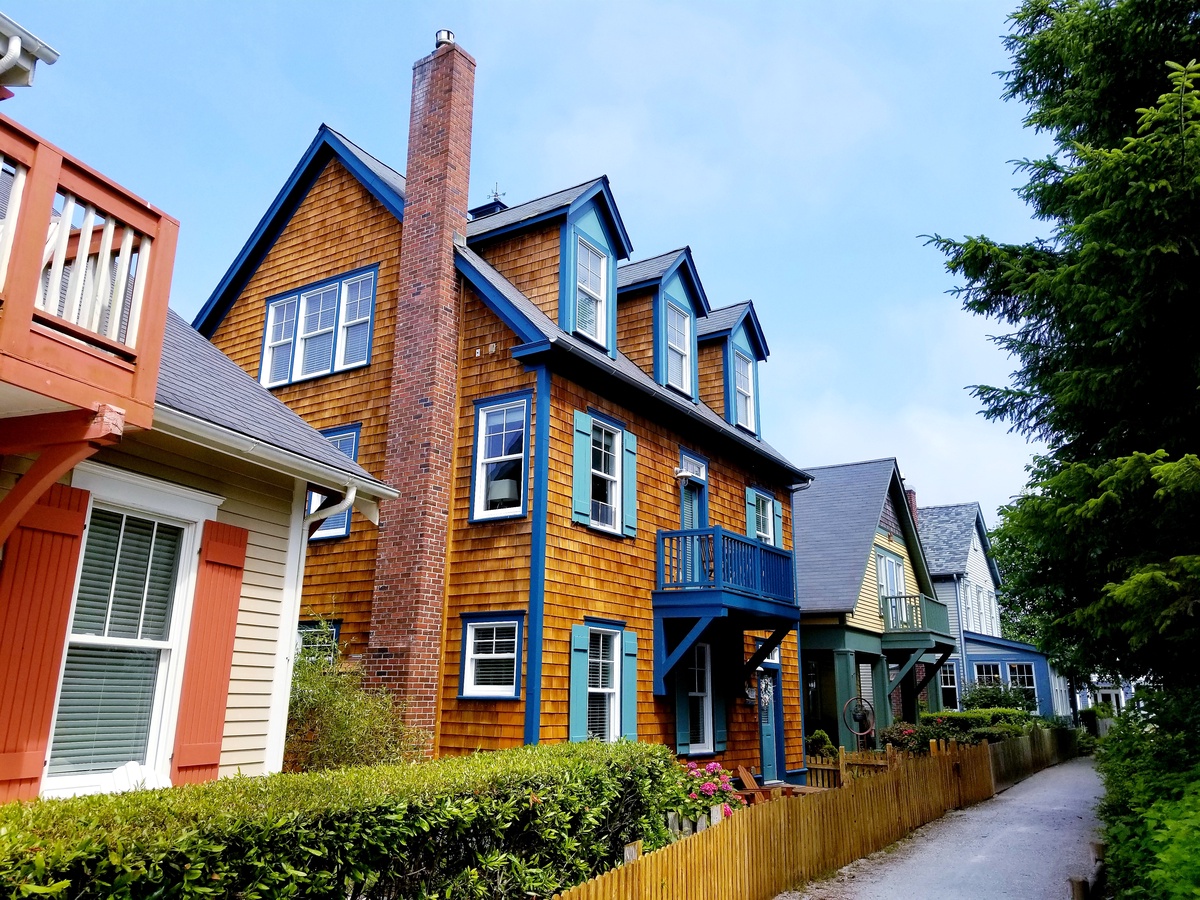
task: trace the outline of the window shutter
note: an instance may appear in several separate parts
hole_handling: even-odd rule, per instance
[[[637,701],[638,697],[637,674],[637,648],[638,644],[637,633],[631,629],[627,629],[622,632],[623,644],[621,679],[621,723],[622,737],[633,741],[637,741]]]
[[[746,533],[751,539],[756,538],[757,532],[756,509],[756,492],[751,488],[746,488],[745,493],[746,515]]]
[[[570,685],[569,694],[569,741],[575,742],[586,740],[588,732],[587,723],[587,700],[589,631],[586,625],[573,625],[571,635]]]
[[[623,530],[624,536],[635,537],[637,532],[637,437],[629,431],[625,431],[623,437],[622,500]]]
[[[676,755],[686,755],[690,753],[690,706],[687,682],[682,675],[677,673],[675,679],[676,737]]]
[[[591,459],[592,417],[586,413],[576,410],[574,414],[573,490],[572,521],[589,524],[591,520]]]
[[[211,520],[205,522],[185,662],[172,767],[172,783],[177,784],[207,781],[217,778],[225,718],[233,649],[246,555],[248,530]]]
[[[25,515],[4,546],[4,557],[0,565],[0,803],[37,797],[47,749],[89,498],[87,491],[56,484]]]
[[[712,697],[713,711],[714,741],[714,752],[722,752],[726,750],[727,738],[726,703],[724,690],[718,687],[714,676]]]
[[[783,510],[782,503],[779,500],[773,501],[774,515],[774,545],[781,548],[784,547],[783,523]]]

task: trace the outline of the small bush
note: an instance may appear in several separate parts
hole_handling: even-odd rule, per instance
[[[587,742],[529,747],[418,764],[251,778],[228,778],[205,785],[0,805],[0,897],[39,895],[76,898],[297,898],[519,898],[549,896],[619,864],[625,843],[642,839],[649,849],[666,844],[665,807],[680,769],[668,747],[652,744]]]
[[[1033,712],[1037,710],[1036,694],[1032,689],[1013,687],[1003,684],[970,682],[963,692],[961,700],[964,710],[992,708],[1009,708]]]
[[[949,725],[965,734],[973,729],[1002,724],[1007,724],[1025,727],[1033,721],[1031,715],[1024,709],[1002,708],[982,708],[963,711],[947,711],[923,715],[920,720],[922,724],[939,723]]]
[[[1024,732],[1020,726],[1002,723],[995,725],[970,729],[967,743],[996,743],[1016,737],[1020,737]]]
[[[892,744],[896,749],[911,753],[928,753],[931,740],[962,740],[958,733],[944,725],[937,723],[916,725],[902,721],[878,730],[877,737],[879,745]]]
[[[1077,751],[1079,756],[1088,756],[1093,754],[1097,748],[1098,744],[1098,739],[1085,729],[1081,728],[1075,730],[1077,742]]]
[[[723,806],[725,815],[729,815],[736,809],[744,806],[744,801],[735,793],[737,789],[732,783],[732,773],[713,760],[703,767],[693,761],[677,769],[675,780],[670,784],[665,803],[668,810],[676,812],[683,818],[695,821],[701,816],[709,813],[712,807],[719,804]]]
[[[809,755],[827,758],[832,757],[837,755],[837,750],[829,736],[823,729],[818,729],[809,736],[806,741],[807,751]]]
[[[315,771],[353,766],[403,763],[421,758],[430,744],[429,732],[406,725],[403,703],[384,690],[369,690],[364,687],[361,667],[341,662],[331,640],[319,643],[319,649],[304,650],[296,660],[291,689],[284,767],[287,772]]]

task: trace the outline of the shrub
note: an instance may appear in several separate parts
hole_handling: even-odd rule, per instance
[[[1098,726],[1097,721],[1098,717],[1095,708],[1081,709],[1079,713],[1081,724],[1093,738],[1098,737]]]
[[[744,801],[735,793],[737,789],[732,782],[732,773],[713,760],[702,767],[695,762],[689,762],[686,766],[678,768],[665,801],[667,809],[678,813],[682,818],[694,821],[710,812],[712,806],[720,804],[724,807],[725,816],[731,814],[733,810],[744,806]]]
[[[587,742],[529,747],[418,764],[222,780],[208,784],[0,806],[0,896],[46,895],[76,898],[292,898],[365,897],[525,898],[530,892],[545,897],[619,864],[625,843],[641,839],[651,848],[666,844],[665,803],[679,768],[669,749],[657,744]]]
[[[361,667],[341,662],[331,636],[329,641],[319,642],[318,649],[306,649],[297,657],[291,688],[284,767],[287,772],[311,771],[352,766],[400,763],[420,759],[431,742],[428,732],[405,725],[403,704],[386,691],[364,689]]]
[[[832,757],[837,755],[837,750],[829,736],[823,729],[818,729],[811,734],[806,740],[807,752],[811,755],[827,758]]]
[[[882,745],[891,744],[897,749],[912,753],[928,753],[931,740],[944,740],[961,739],[958,733],[943,724],[932,723],[916,725],[901,721],[879,730],[877,734],[878,743]]]
[[[1035,692],[1031,689],[991,683],[970,682],[963,692],[961,699],[964,710],[991,708],[1008,708],[1034,712],[1037,708]]]
[[[1028,712],[1020,709],[1002,708],[987,708],[962,711],[948,711],[923,715],[920,721],[922,725],[940,725],[949,730],[950,737],[961,741],[978,742],[970,737],[973,731],[1001,725],[1014,726],[1018,736],[1033,720]]]
[[[1024,732],[1020,726],[1003,723],[994,725],[974,728],[968,734],[968,743],[995,743],[1021,736]]]
[[[1077,742],[1076,744],[1078,755],[1083,756],[1093,755],[1098,745],[1098,739],[1085,729],[1081,728],[1075,730]]]

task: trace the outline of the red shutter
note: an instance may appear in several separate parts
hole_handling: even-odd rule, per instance
[[[195,783],[217,778],[226,711],[234,642],[249,532],[242,528],[209,520],[205,523],[184,670],[172,766],[172,784]]]
[[[0,802],[37,797],[46,756],[89,499],[89,492],[56,484],[24,516],[4,546],[4,558],[0,565]]]

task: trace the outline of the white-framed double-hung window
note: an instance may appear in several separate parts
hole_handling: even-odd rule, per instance
[[[595,527],[611,531],[619,531],[621,526],[621,471],[622,443],[620,431],[598,420],[593,420],[591,450],[591,524]]]
[[[260,376],[261,384],[271,387],[361,366],[369,362],[376,277],[375,267],[371,267],[301,288],[297,291],[268,300],[263,360]]]
[[[974,668],[975,680],[976,684],[998,685],[1002,684],[999,663],[975,663]]]
[[[476,438],[474,452],[474,461],[472,520],[479,520],[522,515],[525,508],[529,396],[476,404]]]
[[[774,544],[775,540],[774,531],[774,499],[758,492],[755,496],[755,528],[757,540],[769,544]]]
[[[667,359],[667,384],[686,394],[691,394],[691,319],[687,313],[671,303],[667,303],[666,355]]]
[[[905,596],[906,584],[903,563],[900,558],[884,552],[876,552],[876,569],[878,589],[882,609],[888,629],[902,629],[909,626],[910,618],[909,604]]]
[[[521,637],[519,619],[506,620],[469,621],[464,624],[464,662],[462,692],[463,697],[494,698],[515,698],[518,693],[518,657]]]
[[[58,691],[42,794],[52,796],[103,790],[109,773],[132,761],[167,778],[182,670],[184,630],[189,617],[199,550],[199,523],[214,516],[221,498],[84,462],[73,473],[73,484],[92,493]]]
[[[1032,663],[1008,663],[1009,684],[1010,688],[1020,688],[1036,705],[1037,699],[1036,681]]]
[[[607,345],[607,306],[606,302],[607,256],[580,237],[577,242],[577,282],[575,316],[576,331],[602,345]]]
[[[733,354],[734,364],[734,396],[735,412],[734,423],[751,431],[755,430],[754,375],[754,367],[753,362],[750,358],[735,350]]]
[[[325,429],[322,434],[333,446],[352,460],[357,460],[360,424]],[[344,537],[350,535],[351,527],[352,510],[348,508],[323,520],[309,538],[310,541]],[[307,507],[309,513],[315,512],[325,501],[325,495],[317,492],[309,491]]]
[[[621,632],[593,627],[588,630],[587,736],[607,742],[615,742],[620,736],[620,654]]]
[[[711,649],[708,643],[696,643],[690,655],[686,671],[687,679],[689,714],[689,744],[688,748],[690,753],[710,753],[714,751],[714,729],[711,666]]]
[[[939,679],[943,708],[949,710],[957,710],[959,705],[958,694],[957,674],[954,662],[948,661],[939,669]]]

